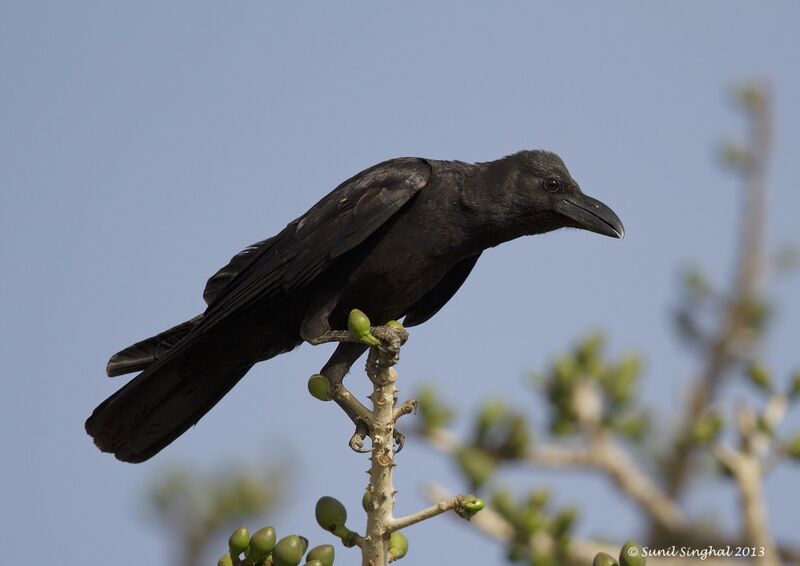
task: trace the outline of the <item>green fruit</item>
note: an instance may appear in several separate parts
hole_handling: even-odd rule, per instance
[[[218,566],[233,566],[233,562],[230,553],[226,553],[220,557],[218,561]]]
[[[458,462],[463,472],[470,481],[473,487],[479,487],[485,483],[494,472],[495,464],[493,458],[484,451],[476,448],[468,447],[459,451],[457,455]]]
[[[356,338],[361,339],[371,334],[370,333],[371,322],[364,312],[358,309],[354,309],[350,311],[348,319],[348,328],[351,334]]]
[[[335,528],[332,532],[335,536],[341,539],[343,545],[348,548],[354,546],[357,534],[347,528],[343,525],[342,525]]]
[[[302,559],[307,545],[307,541],[298,535],[290,535],[281,539],[275,546],[272,552],[273,562],[275,566],[297,566]]]
[[[790,400],[794,400],[800,397],[800,369],[793,374],[789,392],[789,396]]]
[[[379,343],[378,339],[373,336],[370,331],[371,323],[368,317],[363,312],[358,309],[352,309],[348,318],[348,329],[353,336],[362,342],[370,346],[377,346]]]
[[[531,566],[557,566],[552,555],[546,552],[537,552],[532,558],[531,562]]]
[[[409,543],[407,537],[400,531],[396,531],[391,534],[388,550],[391,557],[396,560],[404,557],[408,550]]]
[[[396,320],[391,320],[386,323],[386,326],[397,329],[401,330],[405,330],[402,324]]]
[[[506,409],[502,402],[495,400],[486,403],[481,409],[478,416],[476,424],[476,435],[478,439],[483,440],[494,426],[498,425],[506,413]]]
[[[238,529],[237,529],[230,535],[228,543],[229,545],[230,554],[234,556],[238,556],[248,548],[250,537],[248,530],[243,527]]]
[[[314,548],[309,552],[306,558],[309,565],[313,559],[319,562],[321,566],[333,566],[335,554],[333,545],[325,544],[327,545],[321,545]]]
[[[370,506],[372,499],[372,495],[369,490],[366,490],[362,497],[362,507],[365,512],[369,513],[371,509]]]
[[[760,389],[769,392],[772,388],[770,372],[763,364],[757,362],[753,362],[748,366],[747,373],[749,378],[754,385]]]
[[[541,487],[531,491],[528,497],[527,502],[528,507],[533,510],[540,510],[547,504],[550,499],[551,494],[549,489]]]
[[[263,561],[274,549],[276,541],[276,533],[274,527],[268,526],[255,532],[252,536],[250,540],[248,557],[255,563]]]
[[[517,513],[517,509],[513,499],[509,491],[505,490],[500,490],[495,493],[492,501],[492,505],[494,508],[502,517],[511,522]]]
[[[629,539],[623,546],[621,551],[619,560],[620,566],[644,566],[646,562],[643,548],[634,541]]]
[[[318,523],[323,529],[333,532],[339,527],[343,527],[346,523],[347,515],[346,509],[341,502],[334,498],[329,496],[324,496],[318,500],[315,509],[315,516]]]
[[[485,504],[483,500],[473,495],[466,495],[462,501],[460,507],[457,511],[462,518],[469,519],[485,507]]]
[[[789,458],[800,460],[800,434],[797,434],[786,443],[785,450],[786,454]]]
[[[560,512],[553,520],[552,527],[554,534],[559,535],[564,535],[574,524],[578,516],[578,511],[573,507],[568,507]]]
[[[305,566],[323,566],[323,563],[319,560],[307,560],[305,564]]]
[[[329,401],[333,399],[330,383],[326,377],[319,374],[315,374],[310,377],[308,383],[308,389],[312,396],[322,401]]]
[[[697,442],[703,444],[707,444],[716,439],[724,426],[724,422],[720,414],[711,411],[710,413],[698,419],[695,423],[692,429],[692,435]]]
[[[617,561],[611,556],[603,552],[599,552],[601,553],[596,554],[593,560],[592,566],[619,566]]]

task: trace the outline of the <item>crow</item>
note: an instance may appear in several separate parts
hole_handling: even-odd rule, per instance
[[[246,248],[208,280],[203,296],[208,308],[196,317],[112,355],[107,367],[108,376],[142,372],[99,405],[84,425],[98,448],[128,462],[142,462],[152,457],[196,423],[259,361],[268,360],[332,329],[345,329],[349,310],[359,307],[376,323],[402,319],[406,328],[421,324],[437,313],[460,288],[485,250],[512,239],[572,227],[620,239],[625,235],[621,220],[608,206],[584,194],[557,154],[542,150],[525,150],[491,162],[473,163],[404,157],[381,162],[349,178],[276,235]],[[321,372],[334,384],[340,383],[352,364],[368,349],[363,343],[341,342]]]

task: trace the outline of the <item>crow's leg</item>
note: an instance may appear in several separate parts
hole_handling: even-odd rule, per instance
[[[356,425],[356,431],[350,441],[351,449],[361,452],[368,451],[363,449],[363,441],[369,434],[369,427],[362,414],[353,409],[352,401],[360,404],[357,399],[351,398],[350,403],[344,402],[342,395],[343,379],[353,365],[368,349],[367,345],[355,342],[341,342],[323,368],[320,373],[328,379],[334,394],[333,398]],[[362,405],[364,413],[368,412],[367,408]]]

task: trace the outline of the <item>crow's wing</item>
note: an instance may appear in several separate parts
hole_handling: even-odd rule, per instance
[[[478,253],[459,262],[449,270],[438,284],[409,309],[403,322],[404,326],[409,327],[424,323],[438,312],[454,295],[463,284],[482,254]]]
[[[281,234],[256,243],[249,246],[234,256],[224,267],[219,270],[208,280],[203,293],[203,298],[207,305],[211,304],[222,290],[261,253],[267,250]]]
[[[356,175],[340,185],[316,204],[305,214],[292,222],[276,236],[253,245],[233,257],[230,263],[209,279],[204,296],[209,305],[197,330],[201,332],[231,315],[259,302],[284,296],[303,287],[326,270],[336,258],[359,245],[395,214],[427,183],[430,176],[430,166],[425,160],[416,158],[400,158],[378,164]]]

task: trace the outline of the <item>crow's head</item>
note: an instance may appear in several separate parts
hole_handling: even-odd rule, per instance
[[[582,229],[617,238],[624,238],[624,226],[616,214],[605,204],[582,193],[578,184],[571,176],[564,163],[556,154],[541,150],[522,151],[489,164],[491,175],[496,176],[494,183],[499,192],[494,195],[500,202],[496,203],[508,211],[512,211],[517,229],[527,234],[536,234],[566,227]]]

